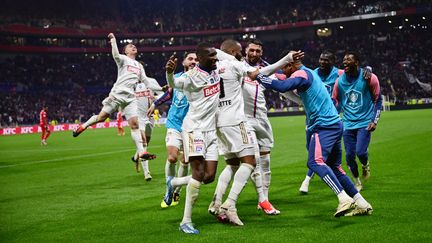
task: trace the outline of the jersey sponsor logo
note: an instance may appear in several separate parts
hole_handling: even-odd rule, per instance
[[[207,97],[212,96],[220,92],[220,87],[219,82],[203,89],[204,93],[204,96]]]
[[[143,90],[145,91],[135,92],[136,97],[150,97],[151,95],[151,94],[150,90]]]
[[[140,68],[136,67],[135,67],[128,65],[127,70],[130,72],[136,73],[138,76],[140,73]]]
[[[361,107],[363,102],[362,95],[362,93],[356,90],[354,90],[352,89],[345,93],[346,99],[347,99],[345,104],[353,109],[357,109]]]
[[[194,137],[193,142],[195,149],[196,152],[203,152],[204,148],[204,140],[200,138],[195,138]]]

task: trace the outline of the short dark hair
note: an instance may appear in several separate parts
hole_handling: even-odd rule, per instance
[[[355,51],[349,50],[350,51],[346,51],[345,54],[346,55],[352,55],[354,58],[356,62],[357,60],[360,64],[360,57],[359,53]]]
[[[126,47],[130,44],[134,45],[132,42],[131,43],[127,43],[127,44],[123,46],[122,51],[125,55],[125,53]]]
[[[183,57],[183,59],[186,59],[189,54],[196,54],[196,52],[194,51],[185,51]]]
[[[232,49],[234,49],[239,43],[238,41],[231,39],[225,39],[227,40],[223,41],[220,47],[220,48],[222,51],[226,51]]]
[[[205,54],[208,51],[205,49],[212,48],[214,47],[209,43],[207,42],[202,42],[198,44],[196,48],[196,52],[197,56],[201,56]]]
[[[249,44],[253,44],[258,45],[262,47],[263,47],[263,43],[258,39],[252,39],[247,42],[247,46],[249,46]]]
[[[326,55],[330,57],[328,58],[332,60],[330,61],[333,61],[334,64],[336,61],[336,56],[335,56],[333,51],[328,49],[323,51],[322,51],[321,55]]]

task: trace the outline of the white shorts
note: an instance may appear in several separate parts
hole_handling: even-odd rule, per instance
[[[148,117],[147,116],[143,117],[144,116],[140,116],[138,117],[139,129],[145,131],[145,135],[148,137],[151,137],[154,126],[154,121]]]
[[[120,109],[122,110],[123,114],[126,118],[128,120],[133,117],[137,117],[137,100],[135,99],[130,100],[132,101],[123,101],[119,99],[109,96],[102,101],[103,106],[102,111],[107,112],[105,113],[111,114],[119,110]]]
[[[181,132],[171,128],[169,128],[167,129],[166,138],[166,145],[167,147],[170,146],[176,147],[180,150],[182,150],[183,141]]]
[[[206,132],[196,131],[188,132],[184,131],[182,132],[183,144],[183,148],[185,159],[185,161],[189,162],[189,157],[198,156],[202,156],[205,160],[210,161],[218,161],[218,149],[216,131],[212,130],[213,131],[204,131]]]
[[[261,152],[270,152],[270,151],[274,144],[274,140],[273,136],[272,129],[270,122],[267,118],[258,118],[248,117],[247,120],[248,125],[252,132],[254,132],[257,139],[260,151]]]
[[[217,133],[219,145],[219,153],[225,157],[225,159],[240,158],[250,155],[255,155],[255,142],[251,132],[246,123],[243,122],[238,125],[222,127],[217,128]]]

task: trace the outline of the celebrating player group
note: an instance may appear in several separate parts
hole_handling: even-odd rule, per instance
[[[118,77],[108,97],[102,102],[103,106],[99,114],[93,116],[74,131],[72,136],[77,137],[90,126],[103,121],[113,113],[121,111],[128,121],[136,151],[132,158],[138,172],[141,164],[146,181],[151,179],[148,161],[157,157],[147,151],[154,123],[152,115],[159,105],[172,99],[166,122],[167,131],[166,138],[167,157],[165,166],[166,184],[165,193],[160,206],[165,209],[179,204],[181,187],[186,186],[184,213],[178,229],[185,234],[198,234],[199,230],[192,224],[192,211],[202,186],[215,181],[219,155],[224,157],[226,164],[218,178],[213,198],[207,211],[220,221],[240,226],[244,225],[237,212],[236,202],[250,177],[257,191],[257,208],[269,215],[277,215],[281,212],[270,203],[269,192],[271,181],[270,156],[274,143],[272,128],[268,118],[264,90],[269,89],[277,91],[284,97],[303,106],[306,114],[306,148],[308,152],[307,163],[309,170],[299,192],[308,193],[310,181],[315,173],[335,193],[339,202],[334,217],[365,215],[372,215],[372,206],[359,192],[364,188],[359,175],[356,156],[362,165],[362,180],[367,180],[370,175],[368,148],[372,132],[376,129],[382,104],[378,77],[368,68],[360,68],[360,56],[355,52],[346,52],[343,61],[343,70],[335,67],[335,54],[324,50],[319,58],[319,67],[313,70],[303,65],[302,60],[305,54],[301,51],[287,51],[278,62],[271,64],[262,59],[264,49],[262,42],[256,39],[248,41],[243,58],[241,45],[238,41],[227,39],[217,48],[207,43],[200,43],[193,52],[188,52],[183,56],[181,72],[175,73],[179,60],[175,55],[171,55],[165,66],[167,86],[161,87],[156,80],[148,77],[142,64],[136,60],[137,48],[132,44],[127,44],[120,55],[114,34],[110,33],[108,37],[112,47],[112,54],[118,68]],[[342,136],[345,146],[347,163],[354,179],[354,184],[342,168]],[[191,175],[187,174],[190,166]]]

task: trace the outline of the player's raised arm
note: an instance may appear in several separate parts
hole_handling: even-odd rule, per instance
[[[120,65],[122,61],[118,48],[116,41],[116,39],[113,33],[109,33],[108,36],[109,37],[112,48],[112,54],[113,58],[116,62],[119,66]]]
[[[304,57],[304,52],[300,51],[297,51],[295,52],[292,51],[290,52],[278,61],[275,63],[262,68],[258,71],[262,74],[266,75],[270,75],[282,68],[289,63],[300,60],[301,59]]]
[[[185,81],[183,76],[181,76],[178,78],[174,78],[174,72],[176,68],[177,64],[177,57],[176,59],[175,55],[172,55],[166,64],[165,68],[166,70],[166,79],[170,87],[175,88],[183,89],[184,81]]]
[[[298,70],[292,74],[290,78],[286,79],[287,80],[280,81],[276,79],[272,79],[266,76],[261,73],[256,76],[256,80],[260,83],[266,88],[269,88],[275,90],[279,92],[285,92],[296,89],[299,90],[306,90],[311,86],[313,79],[308,75],[306,71],[302,70]]]

